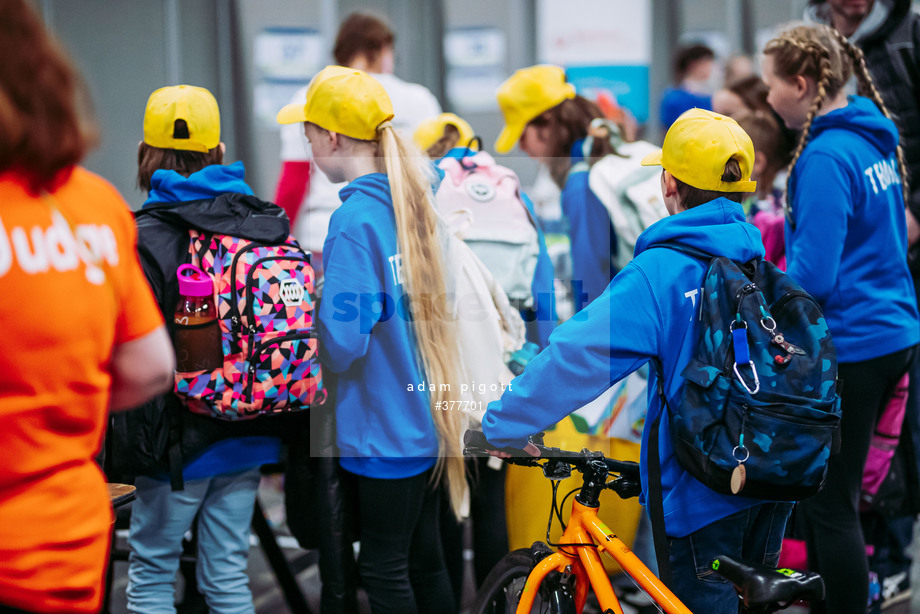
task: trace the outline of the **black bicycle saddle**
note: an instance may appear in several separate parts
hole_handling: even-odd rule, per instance
[[[756,610],[770,604],[788,605],[797,600],[812,601],[824,600],[825,589],[823,580],[818,573],[786,569],[775,569],[766,565],[738,560],[728,556],[720,556],[710,563],[713,571],[733,583],[747,608]]]

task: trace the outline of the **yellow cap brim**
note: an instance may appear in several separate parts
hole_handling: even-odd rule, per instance
[[[280,124],[290,124],[301,123],[307,121],[305,110],[305,105],[302,103],[291,103],[282,108],[278,113],[275,120]]]
[[[524,125],[516,126],[506,125],[501,131],[495,143],[495,150],[499,153],[506,153],[512,150],[521,137],[525,127]]]
[[[641,166],[660,166],[661,164],[663,150],[659,150],[646,155],[641,161]]]

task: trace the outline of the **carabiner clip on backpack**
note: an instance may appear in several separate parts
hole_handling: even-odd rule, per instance
[[[734,358],[734,363],[733,370],[738,380],[749,394],[754,395],[759,391],[760,387],[759,379],[756,368],[750,357],[747,339],[747,324],[741,319],[740,312],[730,326],[730,330],[733,338]],[[753,390],[748,386],[740,372],[739,365],[744,365],[745,363],[750,366],[753,375],[754,383],[754,388]]]

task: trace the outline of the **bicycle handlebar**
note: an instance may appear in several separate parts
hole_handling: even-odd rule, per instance
[[[589,451],[585,449],[579,452],[568,451],[558,448],[544,446],[542,439],[542,434],[529,436],[528,440],[539,452],[540,456],[534,456],[521,449],[506,447],[500,448],[489,443],[482,432],[469,429],[464,434],[464,456],[488,456],[490,451],[498,451],[510,454],[510,458],[502,458],[507,463],[528,466],[539,466],[540,459],[551,459],[567,463],[578,469],[583,469],[589,461],[603,460],[609,471],[634,480],[639,481],[639,466],[636,462],[611,459],[605,457],[602,453]]]

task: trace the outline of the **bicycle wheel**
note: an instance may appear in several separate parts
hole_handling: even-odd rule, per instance
[[[525,582],[535,565],[532,549],[523,548],[513,551],[504,556],[487,576],[478,592],[470,613],[475,614],[515,614]],[[576,614],[575,603],[571,593],[564,584],[559,573],[554,572],[546,578],[541,586],[531,611],[533,613]]]

